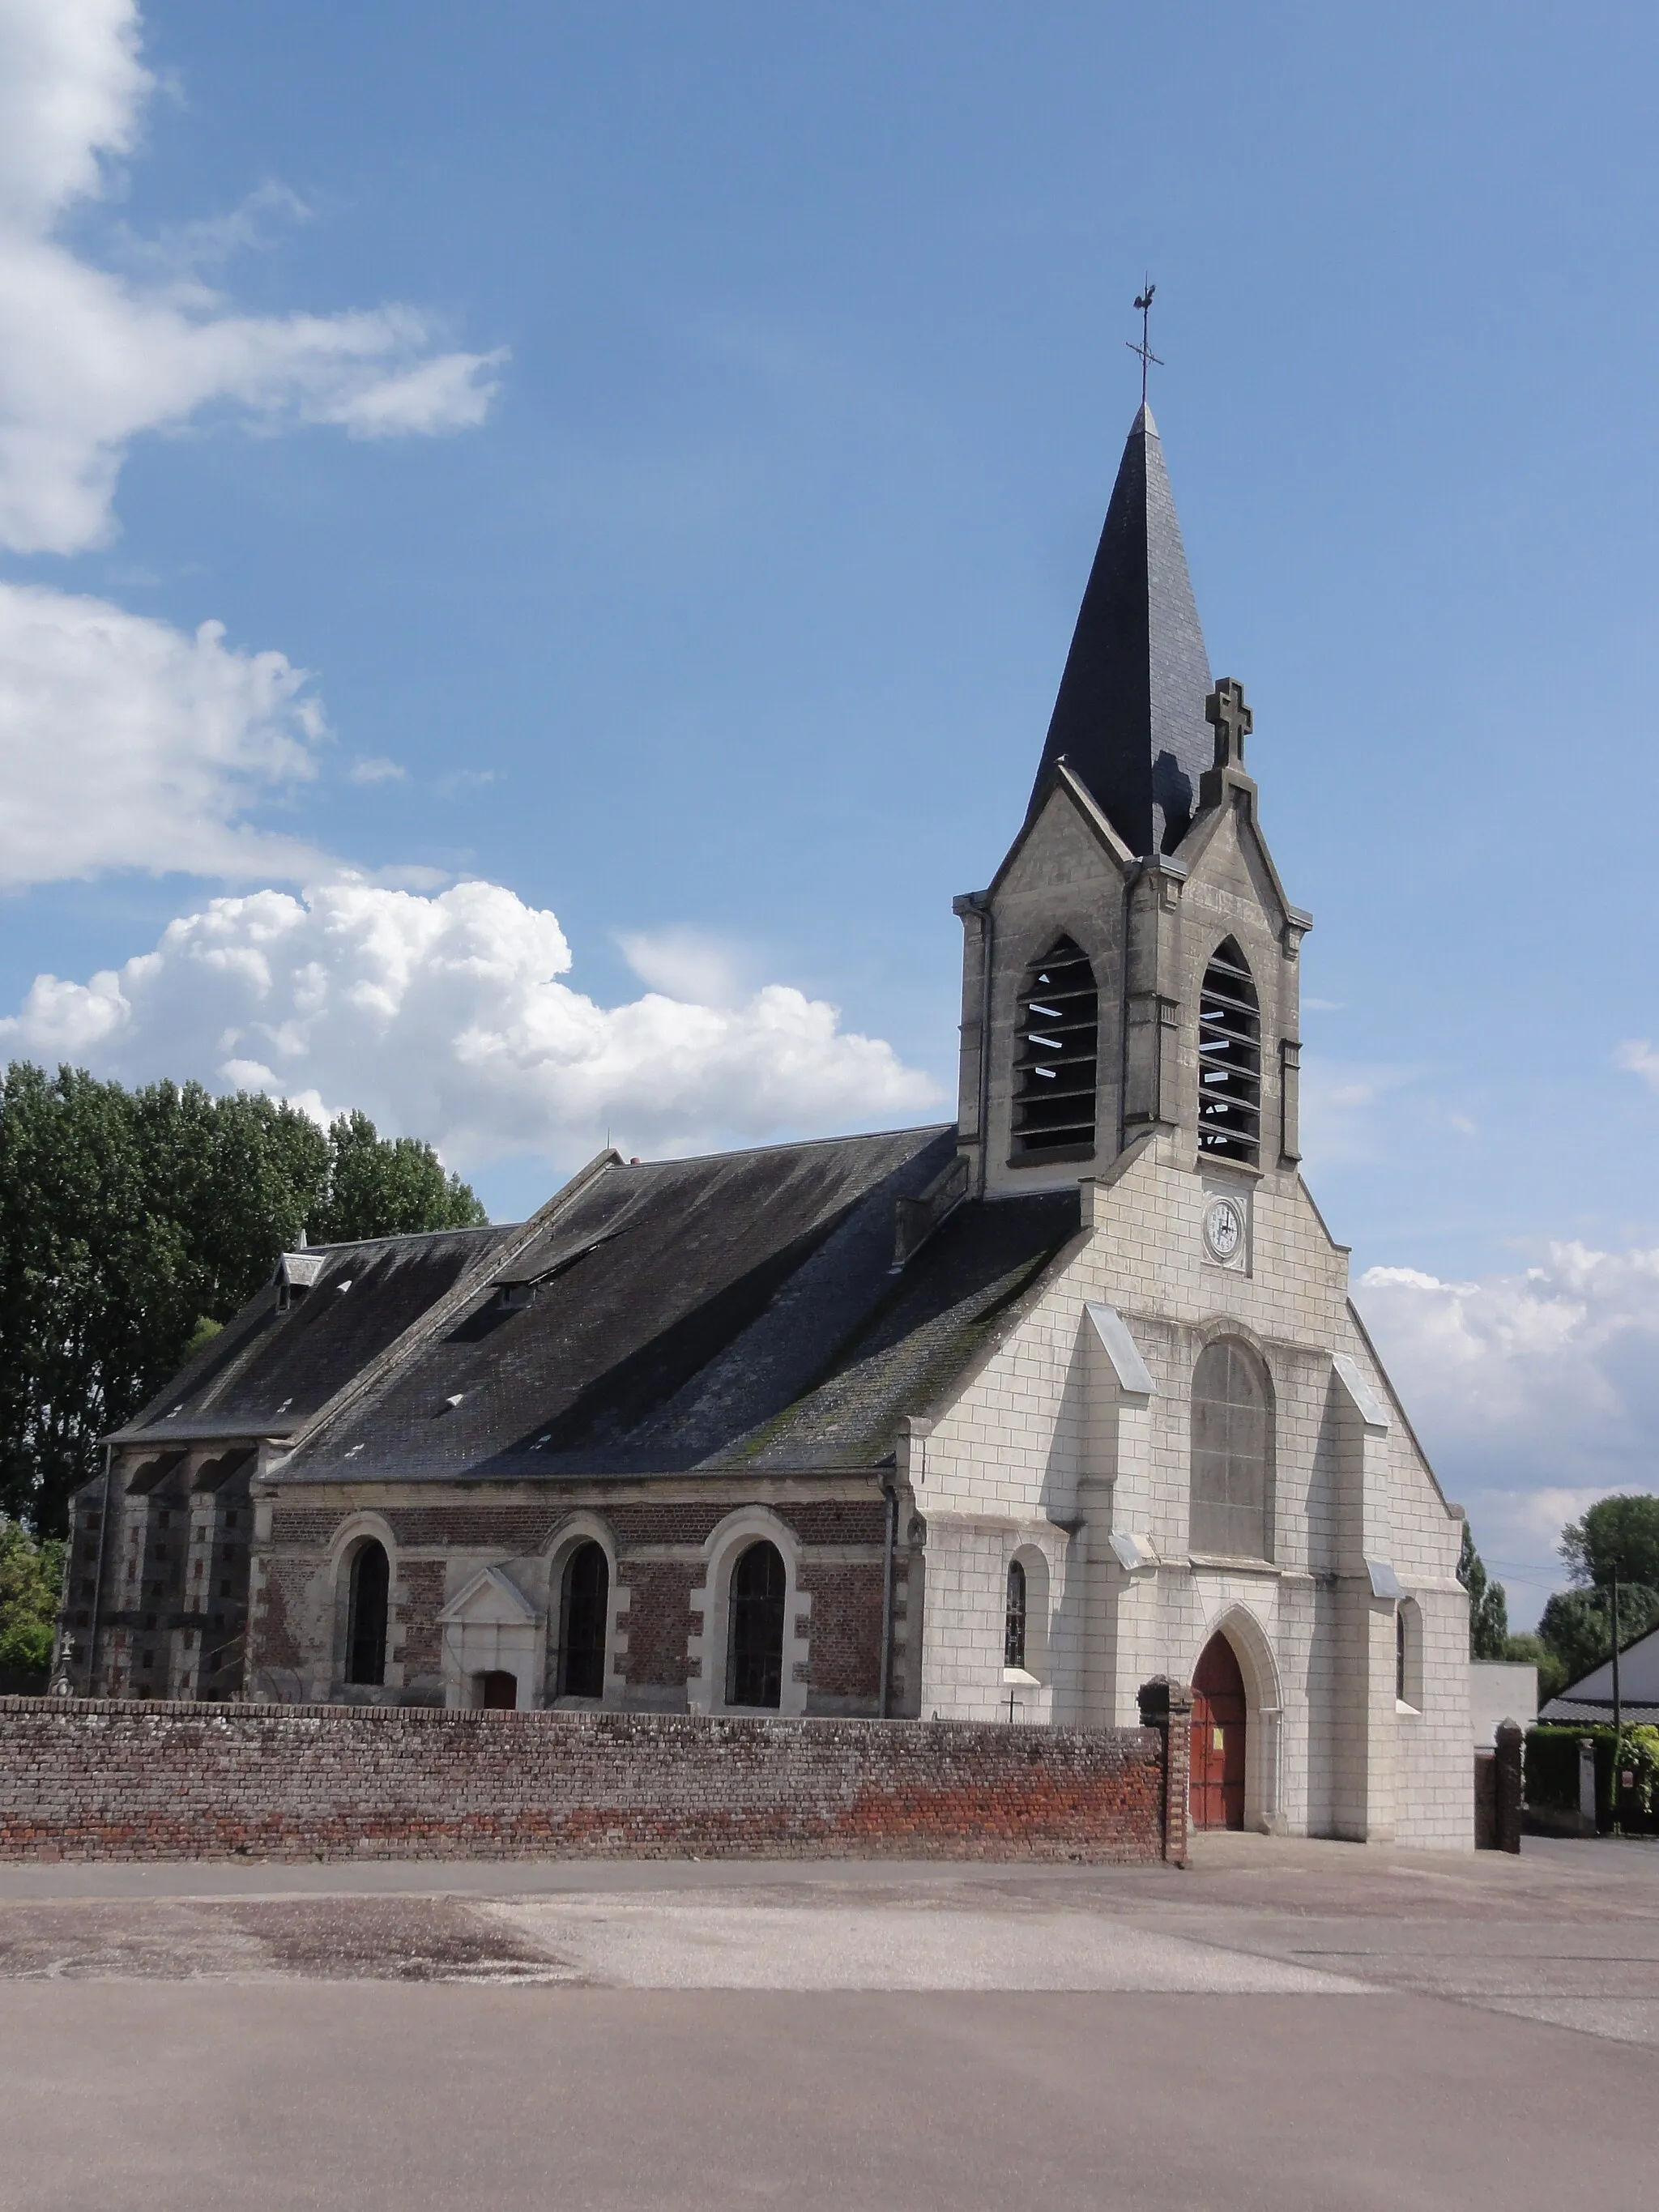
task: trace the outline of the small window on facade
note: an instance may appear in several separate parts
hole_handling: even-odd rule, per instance
[[[1005,1666],[1024,1669],[1026,1660],[1027,1591],[1025,1568],[1021,1561],[1017,1559],[1011,1560],[1007,1568],[1005,1624]]]
[[[1229,938],[1218,948],[1205,973],[1200,999],[1199,1036],[1199,1139],[1200,1151],[1215,1157],[1248,1163],[1257,1161],[1260,1146],[1261,1050],[1259,999],[1247,963],[1236,942]]]
[[[1013,1151],[1016,1158],[1035,1158],[1052,1152],[1092,1152],[1096,1139],[1097,1028],[1097,996],[1094,975],[1087,957],[1070,938],[1064,936],[1030,969],[1018,1006],[1014,1067]]]
[[[573,1552],[565,1569],[562,1584],[558,1694],[599,1699],[604,1692],[610,1567],[603,1547],[597,1541],[587,1541]]]
[[[783,1560],[775,1546],[763,1540],[749,1546],[737,1562],[732,1576],[727,1694],[727,1705],[776,1710],[781,1704],[787,1577]]]
[[[384,1685],[390,1575],[386,1552],[379,1543],[371,1540],[361,1545],[352,1562],[348,1635],[347,1681],[376,1686]],[[222,1592],[228,1595],[228,1585],[221,1584]]]
[[[1423,1710],[1422,1616],[1416,1601],[1402,1597],[1396,1607],[1396,1696],[1397,1703],[1418,1712]]]
[[[1206,1346],[1194,1366],[1193,1383],[1190,1548],[1197,1553],[1262,1559],[1268,1557],[1268,1516],[1270,1425],[1266,1377],[1252,1350],[1237,1340],[1222,1339]]]

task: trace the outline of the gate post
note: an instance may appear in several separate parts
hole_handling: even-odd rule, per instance
[[[1595,1746],[1593,1738],[1583,1736],[1578,1741],[1578,1809],[1580,1834],[1586,1837],[1594,1837],[1597,1832],[1597,1814]]]
[[[1158,1675],[1142,1686],[1138,1694],[1142,1726],[1158,1729],[1163,1739],[1163,1856],[1169,1863],[1184,1869],[1188,1863],[1188,1803],[1192,1695],[1190,1686]]]
[[[1505,1719],[1495,1731],[1495,1846],[1501,1850],[1517,1855],[1521,1849],[1521,1831],[1523,1732],[1516,1722]]]

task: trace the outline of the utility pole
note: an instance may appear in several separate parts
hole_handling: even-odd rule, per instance
[[[1616,1733],[1622,1734],[1622,1707],[1620,1681],[1620,1643],[1619,1577],[1615,1571],[1611,1579],[1612,1682],[1614,1726]]]

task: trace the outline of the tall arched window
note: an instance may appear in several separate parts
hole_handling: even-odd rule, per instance
[[[1018,1005],[1013,1114],[1013,1151],[1016,1157],[1039,1157],[1048,1152],[1093,1151],[1096,1134],[1097,1031],[1097,992],[1089,959],[1068,936],[1062,936],[1030,969]]]
[[[599,1698],[604,1695],[610,1565],[602,1545],[591,1540],[579,1546],[569,1557],[562,1578],[557,1694],[572,1697]]]
[[[1007,1570],[1005,1620],[1005,1666],[1024,1669],[1026,1665],[1027,1632],[1027,1591],[1025,1570],[1023,1562],[1017,1558],[1010,1560]]]
[[[1396,1702],[1413,1711],[1420,1711],[1424,1705],[1423,1631],[1422,1613],[1415,1601],[1402,1596],[1396,1607]]]
[[[1270,1420],[1267,1378],[1254,1352],[1240,1340],[1223,1338],[1206,1346],[1195,1365],[1193,1380],[1190,1547],[1194,1553],[1259,1559],[1269,1558]]]
[[[781,1700],[787,1583],[784,1561],[775,1546],[763,1539],[750,1545],[735,1563],[731,1583],[726,1703],[731,1705],[777,1710]]]
[[[349,1683],[373,1686],[384,1685],[390,1575],[388,1555],[379,1542],[370,1539],[359,1546],[351,1565],[346,1678]]]
[[[1236,941],[1229,938],[1215,951],[1205,974],[1200,997],[1199,1040],[1199,1140],[1200,1151],[1221,1158],[1255,1164],[1260,1150],[1261,1073],[1260,1002],[1249,967]]]

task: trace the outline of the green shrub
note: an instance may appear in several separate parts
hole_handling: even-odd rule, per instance
[[[1564,1811],[1577,1810],[1579,1802],[1579,1742],[1588,1729],[1547,1725],[1534,1727],[1527,1732],[1524,1753],[1525,1801],[1530,1807]]]
[[[1609,1725],[1594,1724],[1581,1727],[1539,1725],[1527,1732],[1524,1759],[1524,1793],[1526,1804],[1538,1809],[1575,1810],[1578,1806],[1578,1745],[1587,1736],[1595,1746],[1598,1802],[1612,1805],[1618,1796],[1615,1771],[1629,1771],[1633,1777],[1632,1793],[1644,1815],[1652,1816],[1659,1794],[1659,1726],[1627,1725],[1620,1735]]]

